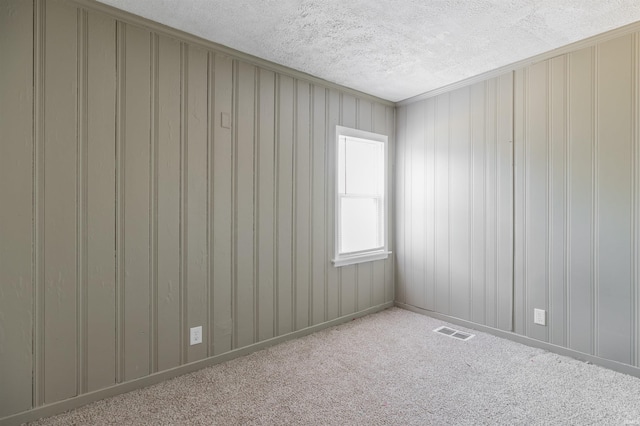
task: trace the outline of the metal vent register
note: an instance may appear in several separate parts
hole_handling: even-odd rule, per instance
[[[467,333],[454,329],[445,326],[441,326],[433,330],[435,332],[457,339],[465,341],[470,339],[476,335]]]

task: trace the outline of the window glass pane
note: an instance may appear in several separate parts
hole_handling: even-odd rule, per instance
[[[380,210],[379,206],[380,200],[375,198],[356,198],[340,197],[341,217],[340,242],[340,253],[346,253],[371,249],[378,248],[382,246],[380,235]]]
[[[344,152],[346,157],[345,161],[346,171],[346,193],[353,194],[382,195],[382,190],[380,183],[381,181],[380,176],[384,176],[383,171],[383,144],[378,142],[372,142],[351,138],[347,138],[346,148]]]

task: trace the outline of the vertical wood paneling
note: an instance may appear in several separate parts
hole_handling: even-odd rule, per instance
[[[186,202],[187,216],[187,240],[186,253],[187,257],[188,315],[188,327],[203,326],[203,343],[189,347],[188,363],[207,357],[208,336],[207,323],[208,249],[207,244],[208,218],[207,187],[208,189],[207,148],[208,114],[207,103],[208,90],[207,86],[208,72],[208,59],[206,50],[189,48],[188,83],[188,112],[186,125],[188,134],[186,154],[187,166],[186,176],[187,180]]]
[[[87,169],[88,157],[87,153],[88,125],[87,111],[88,107],[88,28],[88,13],[82,9],[77,9],[77,99],[76,120],[77,124],[76,135],[77,139],[76,176],[76,273],[77,280],[76,293],[76,307],[77,311],[76,328],[77,340],[77,393],[83,393],[87,392],[87,358],[88,348],[87,341],[88,335],[87,330],[88,318],[87,305],[88,299],[87,248],[88,244],[87,235],[87,222],[88,174]]]
[[[486,227],[485,232],[484,271],[486,284],[484,295],[485,316],[484,323],[493,327],[497,327],[497,304],[498,262],[499,262],[497,249],[498,243],[498,232],[502,227],[498,220],[498,169],[499,164],[498,157],[498,145],[492,142],[497,140],[498,134],[498,82],[493,79],[486,82],[486,101],[487,105],[485,119],[485,133],[486,143],[484,187],[485,207],[484,215]]]
[[[407,236],[410,231],[407,227],[406,218],[406,208],[407,192],[406,183],[408,171],[407,168],[407,157],[406,153],[407,135],[406,123],[408,106],[403,106],[398,109],[397,116],[397,127],[396,162],[398,172],[395,179],[396,185],[395,206],[394,204],[395,216],[395,256],[397,260],[397,267],[395,271],[395,283],[396,281],[395,299],[401,303],[406,303],[407,277],[407,265],[406,246]]]
[[[435,170],[436,166],[435,147],[435,131],[436,127],[435,122],[435,113],[436,99],[426,99],[424,120],[425,130],[425,145],[424,152],[425,158],[424,169],[425,177],[424,181],[425,213],[424,220],[426,221],[425,228],[425,256],[424,260],[425,264],[425,278],[424,282],[425,288],[424,296],[426,299],[424,302],[426,309],[435,310],[436,278],[435,280],[436,266],[435,236],[436,228],[436,201],[435,197],[436,191]]]
[[[486,324],[497,327],[497,314],[498,296],[497,292],[498,272],[498,233],[501,228],[498,218],[498,165],[498,149],[497,144],[490,143],[487,147],[486,164],[486,184],[484,190],[486,197],[485,211],[486,231],[486,264],[485,278],[487,285],[484,296]],[[489,140],[495,140],[498,136],[498,113],[497,108],[488,108],[486,115],[486,122],[485,137]],[[498,85],[495,80],[487,81],[487,101],[493,105],[498,101]]]
[[[88,69],[87,84],[92,90],[88,91],[87,108],[88,123],[87,136],[87,256],[88,290],[86,307],[88,319],[87,327],[88,347],[87,357],[88,391],[96,390],[115,383],[115,264],[113,260],[115,245],[115,101],[116,76],[110,68],[115,62],[116,52],[115,36],[116,22],[109,17],[91,11],[88,16]]]
[[[158,371],[158,286],[158,181],[159,157],[158,153],[159,143],[159,81],[159,35],[152,33],[150,43],[150,171],[150,184],[149,211],[150,218],[149,222],[150,228],[149,246],[150,264],[150,290],[149,298],[150,310],[149,346],[150,354],[150,374]]]
[[[487,81],[473,85],[470,89],[470,102],[471,150],[472,166],[470,171],[472,179],[471,201],[472,219],[472,242],[471,249],[472,253],[471,270],[471,305],[470,320],[479,323],[486,323],[486,306],[487,282],[486,278],[487,266],[487,258],[492,254],[487,252],[487,215],[486,206],[487,198],[486,165],[488,145],[486,140],[490,109],[487,97]]]
[[[634,206],[635,198],[634,131],[637,126],[634,99],[636,85],[634,36],[627,35],[531,66],[517,73],[515,103],[519,112],[516,116],[516,132],[526,148],[517,152],[517,160],[522,166],[516,173],[517,230],[526,229],[526,235],[516,233],[516,332],[582,352],[633,365],[635,355],[634,330],[635,324],[634,279]],[[548,313],[546,327],[533,324],[532,309],[546,306]],[[524,178],[527,186],[519,186]]]
[[[275,285],[274,281],[275,267],[274,245],[275,227],[275,140],[274,136],[275,126],[275,76],[273,72],[260,69],[259,74],[258,136],[257,147],[258,180],[256,189],[258,196],[258,220],[257,224],[258,240],[258,272],[255,283],[258,287],[258,340],[268,339],[275,336]]]
[[[180,364],[187,362],[189,348],[188,344],[190,336],[188,330],[188,248],[188,213],[187,209],[188,197],[188,128],[189,102],[189,45],[181,42],[180,49],[180,130],[179,136],[180,158],[179,181],[180,194],[179,205],[179,248],[180,252],[179,261],[179,305],[180,313],[179,318],[180,340]]]
[[[45,175],[44,171],[45,157],[44,145],[45,137],[45,104],[44,100],[45,90],[46,34],[45,26],[46,22],[46,8],[43,1],[33,2],[33,40],[34,44],[33,55],[33,185],[33,253],[32,257],[33,267],[33,319],[34,323],[33,332],[33,379],[32,406],[38,406],[44,403],[44,303],[45,299],[44,292],[45,287],[44,282],[44,181]]]
[[[0,418],[30,409],[32,405],[32,371],[34,330],[33,311],[34,295],[32,283],[35,277],[32,271],[33,212],[32,205],[34,143],[33,136],[33,54],[34,48],[33,3],[13,0],[0,3],[0,27],[2,31],[0,42],[0,97],[0,181],[0,241],[12,244],[0,244],[0,344],[0,399]]]
[[[464,88],[451,93],[450,103],[450,110],[455,112],[451,116],[449,131],[450,160],[449,167],[450,184],[449,201],[450,210],[448,219],[452,225],[450,229],[450,254],[452,252],[450,272],[450,314],[465,319],[470,319],[470,269],[471,255],[470,251],[471,231],[470,227],[471,215],[470,170],[471,154],[469,88]]]
[[[213,116],[215,122],[214,126],[213,167],[214,173],[212,177],[213,193],[213,293],[213,346],[209,352],[216,355],[229,351],[232,346],[233,325],[232,321],[231,264],[232,216],[233,211],[231,190],[232,174],[232,159],[231,128],[222,127],[222,119],[223,113],[231,119],[232,89],[232,59],[222,55],[215,55],[215,95]]]
[[[513,279],[513,176],[512,167],[513,109],[513,78],[511,74],[506,75],[403,107],[398,110],[398,149],[396,185],[398,189],[396,197],[397,214],[395,219],[398,262],[397,284],[398,292],[396,299],[401,302],[507,330],[512,329]]]
[[[526,74],[525,70],[517,70],[514,76],[514,180],[514,195],[515,221],[514,278],[514,331],[519,334],[524,334],[526,320],[525,315],[525,275],[524,258],[526,245],[524,235],[525,220],[524,211],[525,194],[524,187],[524,156],[526,141],[526,105],[525,100],[527,96],[525,81]]]
[[[498,328],[509,331],[513,331],[513,258],[514,212],[513,187],[514,183],[513,168],[513,97],[513,74],[509,73],[497,78],[496,118],[497,186],[496,214],[495,219],[497,230],[496,236],[497,238],[495,251],[496,255],[497,278],[496,289],[496,320]]]
[[[372,298],[371,294],[372,290],[373,274],[373,262],[368,262],[363,264],[359,264],[357,270],[357,309],[358,311],[366,309],[370,307]]]
[[[435,243],[436,259],[435,263],[436,277],[435,286],[436,284],[435,307],[438,312],[450,314],[450,223],[449,219],[450,205],[449,195],[450,191],[450,148],[449,144],[450,138],[450,95],[446,94],[437,98],[436,103],[435,122],[436,126],[435,133],[435,155],[437,159],[435,166],[435,184],[436,188],[435,199],[436,208],[435,217],[436,224]]]
[[[408,137],[407,147],[411,154],[407,159],[411,164],[411,172],[409,179],[411,190],[408,194],[411,205],[408,222],[411,227],[411,234],[407,255],[408,266],[407,277],[407,303],[421,308],[425,307],[425,231],[425,194],[424,181],[425,169],[424,165],[425,159],[424,155],[425,149],[425,130],[424,119],[426,102],[420,102],[407,107],[407,133]]]
[[[157,296],[158,302],[157,321],[157,365],[159,371],[178,366],[180,362],[180,269],[180,133],[181,120],[180,113],[180,42],[161,35],[158,46],[158,117],[157,126],[158,130],[157,163],[157,236]]]
[[[45,160],[44,217],[43,241],[44,259],[44,398],[47,403],[75,396],[78,392],[77,385],[77,276],[76,252],[77,248],[77,185],[76,179],[78,151],[77,128],[77,32],[78,16],[76,8],[66,3],[55,1],[46,3],[45,89],[44,156]]]
[[[335,90],[329,89],[326,98],[326,141],[327,186],[325,190],[326,198],[326,206],[325,210],[327,229],[327,258],[331,260],[334,256],[335,244],[335,235],[334,231],[335,221],[335,199],[336,183],[335,174],[336,142],[335,140],[336,130],[335,126],[340,124],[340,93]],[[340,288],[340,270],[343,268],[337,268],[330,266],[327,271],[326,282],[327,280],[326,319],[330,320],[340,317],[340,312],[341,295]]]
[[[632,299],[632,305],[635,318],[634,324],[635,354],[635,365],[640,367],[640,71],[640,33],[634,33],[634,47],[633,58],[635,62],[633,75],[634,103],[632,106],[634,123],[634,138],[632,142],[634,149],[633,169],[634,171],[634,191],[632,195],[634,203],[634,209],[633,214],[634,220],[633,224],[635,233],[634,238],[634,280],[635,284],[634,291],[635,300]]]
[[[311,278],[311,196],[311,178],[312,164],[310,139],[311,123],[310,109],[311,105],[309,82],[296,81],[296,118],[295,155],[294,162],[295,174],[294,178],[295,194],[295,238],[294,245],[295,263],[294,267],[295,305],[295,330],[301,329],[310,326]]]
[[[549,322],[550,334],[549,339],[551,343],[564,346],[566,342],[565,330],[567,326],[565,318],[567,302],[566,297],[566,266],[567,262],[566,251],[566,205],[565,201],[567,197],[566,189],[567,185],[566,177],[567,129],[567,113],[566,56],[561,56],[550,61],[550,108],[549,112],[550,120],[550,157],[549,161],[550,173],[550,223],[549,260],[550,264],[549,289]]]
[[[124,323],[125,327],[124,346],[125,362],[124,366],[125,380],[129,380],[149,374],[150,361],[149,340],[150,317],[149,304],[149,270],[150,256],[149,252],[150,142],[150,32],[133,26],[126,26],[125,59],[126,86],[124,128],[124,221]]]
[[[124,379],[124,276],[124,203],[124,154],[125,132],[124,125],[126,105],[125,99],[126,85],[125,59],[126,49],[126,24],[116,21],[116,109],[115,113],[116,125],[115,135],[116,139],[116,169],[115,224],[116,228],[115,245],[116,284],[115,288],[116,332],[116,383],[121,383]]]
[[[358,100],[355,96],[348,94],[343,93],[341,96],[341,110],[340,115],[341,125],[348,127],[355,128],[357,127],[358,113],[357,106]]]
[[[632,35],[627,35],[598,45],[596,86],[597,90],[596,181],[596,234],[597,256],[594,260],[597,268],[597,283],[595,295],[597,299],[597,355],[628,364],[633,362],[631,323],[634,319],[629,301],[632,297],[632,249],[633,245],[632,210],[632,153],[633,120],[638,118],[632,116],[633,77]]]
[[[236,82],[236,109],[237,124],[235,131],[237,148],[236,153],[236,215],[236,246],[234,255],[235,261],[236,275],[234,310],[236,341],[236,346],[241,347],[254,343],[254,208],[254,183],[253,174],[255,145],[254,141],[255,73],[255,67],[240,62],[237,69]]]
[[[569,95],[568,101],[569,117],[568,202],[568,288],[569,301],[568,310],[568,345],[572,349],[587,353],[593,353],[593,320],[592,301],[593,272],[591,259],[593,236],[591,225],[593,221],[593,176],[592,163],[594,154],[592,146],[594,138],[593,127],[594,90],[593,59],[593,49],[587,48],[568,55],[568,73]]]
[[[312,164],[312,204],[311,208],[312,220],[311,238],[312,242],[312,267],[311,290],[312,306],[311,325],[316,325],[326,320],[327,296],[327,268],[336,269],[328,262],[327,251],[328,234],[332,231],[327,227],[328,217],[325,207],[327,194],[329,189],[327,167],[327,128],[326,121],[327,117],[326,104],[327,100],[325,87],[312,86],[311,146]]]
[[[542,62],[530,67],[527,81],[529,94],[526,118],[528,122],[525,153],[526,159],[525,189],[526,193],[526,232],[527,252],[525,259],[527,298],[526,317],[530,318],[535,308],[547,310],[548,304],[548,241],[549,235],[548,210],[549,193],[548,170],[549,151],[548,76],[548,62]],[[542,326],[533,325],[532,321],[528,320],[526,335],[541,340],[548,341],[547,328]]]
[[[280,75],[278,87],[279,88],[278,127],[276,139],[277,143],[277,213],[278,217],[276,242],[277,248],[277,276],[276,281],[278,297],[277,304],[278,317],[277,328],[277,334],[283,334],[293,331],[293,256],[293,151],[294,137],[293,133],[294,121],[294,81],[291,77]]]

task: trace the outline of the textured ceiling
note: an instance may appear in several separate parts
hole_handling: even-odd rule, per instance
[[[320,78],[392,101],[399,101],[606,31],[640,19],[640,1],[636,0],[180,0],[98,0],[104,3],[258,57],[302,71]]]

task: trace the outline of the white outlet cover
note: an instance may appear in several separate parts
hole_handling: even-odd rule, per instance
[[[534,323],[540,325],[546,325],[546,311],[541,309],[534,309]]]
[[[202,326],[196,326],[198,327],[194,327],[190,328],[190,345],[193,345],[202,343]]]

